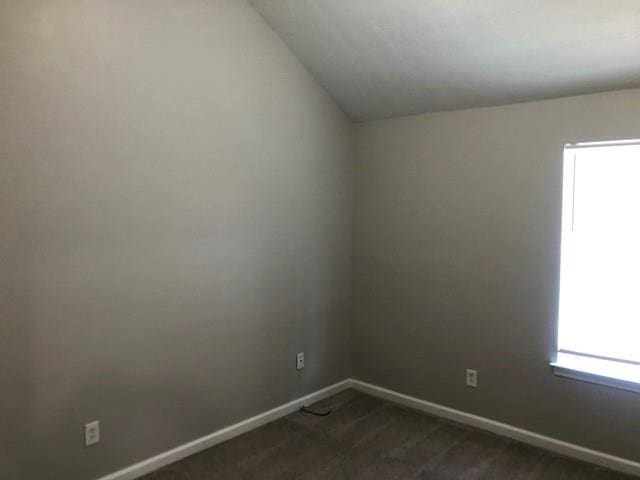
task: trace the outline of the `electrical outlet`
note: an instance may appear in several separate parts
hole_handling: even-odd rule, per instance
[[[304,368],[305,365],[304,352],[301,352],[296,355],[296,370],[300,370]]]
[[[468,369],[466,371],[466,385],[470,387],[475,388],[478,386],[478,373],[476,370]]]
[[[100,442],[100,425],[99,421],[95,421],[85,424],[84,428],[85,442],[85,448],[96,444]]]

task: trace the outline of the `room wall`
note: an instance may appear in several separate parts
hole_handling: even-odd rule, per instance
[[[347,119],[249,5],[241,0],[45,1],[0,1],[0,412],[0,477],[5,480],[88,479],[113,471],[343,379],[350,375],[349,339],[353,160],[352,128]],[[83,423],[100,419],[103,442],[88,449],[83,448]],[[295,352],[306,351],[306,369],[295,372]]]
[[[624,91],[507,106],[409,117],[357,125],[354,293],[354,377],[427,400],[630,459],[639,460],[638,435],[640,428],[640,395],[554,376],[549,366],[555,351],[558,293],[562,162],[563,144],[572,142],[640,138],[640,90]],[[465,387],[465,368],[479,369],[479,389]]]

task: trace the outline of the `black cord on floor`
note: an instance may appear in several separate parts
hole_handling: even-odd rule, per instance
[[[315,412],[308,409],[304,406],[302,406],[300,410],[303,413],[305,413],[317,416],[324,417],[328,416],[333,412],[330,410],[326,412]]]

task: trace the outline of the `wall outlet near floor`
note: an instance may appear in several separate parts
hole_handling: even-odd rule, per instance
[[[99,421],[94,421],[84,425],[85,448],[96,444],[100,442],[100,425]]]
[[[478,374],[477,370],[467,369],[466,372],[466,385],[470,387],[475,388],[478,386]]]
[[[296,358],[296,370],[300,370],[304,368],[305,365],[304,352],[299,352],[301,353],[297,353]]]

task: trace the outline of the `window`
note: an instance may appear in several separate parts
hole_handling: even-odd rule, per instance
[[[565,148],[564,158],[560,292],[558,341],[558,359],[553,365],[557,374],[612,384],[640,391],[640,142],[607,143],[570,145]]]

